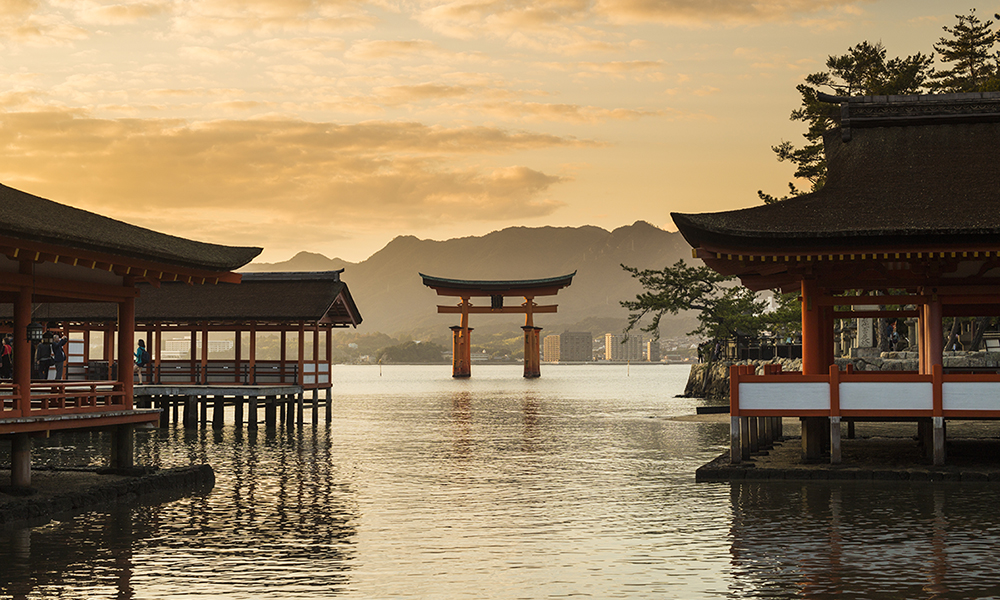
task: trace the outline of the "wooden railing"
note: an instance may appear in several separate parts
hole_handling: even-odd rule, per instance
[[[304,361],[301,377],[298,371],[298,363],[291,361],[257,361],[252,369],[248,363],[244,362],[211,360],[203,366],[199,363],[193,363],[189,360],[163,360],[156,366],[152,365],[143,371],[143,380],[148,383],[165,384],[216,385],[220,384],[243,385],[251,384],[260,385],[301,385],[307,389],[328,387],[330,382],[329,364],[323,361]]]
[[[53,381],[49,382],[33,382],[30,387],[30,402],[26,411],[23,403],[24,399],[20,391],[20,386],[10,383],[0,384],[0,418],[9,418],[76,414],[100,412],[130,408],[131,402],[125,395],[122,383],[113,381]]]
[[[782,372],[780,365],[768,365],[762,375],[756,375],[752,366],[732,366],[730,372],[730,412],[731,416],[850,417],[893,417],[1000,418],[1000,373],[945,373],[941,365],[935,365],[931,374],[921,374],[909,372],[841,372],[836,365],[831,366],[829,373],[821,375],[804,375],[799,372]]]

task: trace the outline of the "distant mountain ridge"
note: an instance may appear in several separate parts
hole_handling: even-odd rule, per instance
[[[485,280],[542,278],[577,272],[573,284],[554,297],[540,298],[538,302],[559,304],[558,313],[539,316],[536,323],[552,334],[577,326],[601,326],[620,331],[628,315],[618,302],[635,298],[642,288],[620,265],[658,269],[690,256],[690,248],[678,233],[668,232],[642,221],[610,231],[597,227],[512,227],[481,236],[438,241],[399,236],[365,261],[354,263],[304,251],[285,262],[249,264],[243,271],[307,271],[345,269],[344,278],[365,320],[359,330],[399,335],[408,333],[418,340],[449,335],[447,327],[458,323],[454,315],[437,315],[436,305],[456,303],[454,299],[439,296],[423,285],[418,273],[450,278]],[[524,323],[515,315],[474,315],[471,325],[481,331],[516,330]],[[680,334],[694,327],[690,315],[664,320],[664,335]]]

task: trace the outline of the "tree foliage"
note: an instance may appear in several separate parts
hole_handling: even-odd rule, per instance
[[[928,85],[930,90],[939,92],[952,93],[1000,90],[1000,77],[998,77],[998,53],[993,51],[993,47],[1000,39],[997,32],[992,31],[993,23],[991,19],[982,20],[975,14],[975,9],[971,9],[968,15],[956,15],[957,23],[954,27],[943,26],[943,30],[952,37],[941,37],[933,47],[939,55],[942,62],[952,64],[951,68],[932,71]],[[1000,14],[993,17],[1000,20]]]
[[[698,310],[699,327],[688,334],[717,339],[726,339],[735,334],[757,336],[764,332],[782,336],[791,329],[798,329],[797,323],[801,320],[795,296],[781,297],[777,311],[765,312],[767,303],[750,290],[738,285],[728,285],[735,277],[721,275],[706,266],[692,267],[681,260],[661,270],[642,270],[624,265],[621,266],[640,282],[645,291],[637,295],[635,300],[620,302],[630,313],[626,332],[633,330],[647,316],[651,316],[650,323],[640,329],[658,337],[660,321],[665,314],[675,315],[682,311]]]

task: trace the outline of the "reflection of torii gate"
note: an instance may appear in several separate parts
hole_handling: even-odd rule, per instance
[[[534,303],[535,296],[554,296],[561,289],[570,285],[576,272],[571,274],[552,278],[532,280],[480,281],[446,279],[420,274],[425,285],[435,290],[438,295],[459,297],[462,301],[456,306],[438,306],[438,313],[461,314],[461,325],[452,327],[453,335],[453,377],[471,377],[471,349],[469,319],[470,313],[503,314],[526,314],[526,322],[523,328],[525,335],[524,358],[524,377],[532,378],[540,376],[540,354],[539,333],[542,328],[534,326],[533,317],[535,313],[557,313],[557,305],[538,305]],[[491,297],[491,306],[473,306],[469,300],[473,297]],[[504,297],[524,297],[524,303],[518,306],[504,306]]]

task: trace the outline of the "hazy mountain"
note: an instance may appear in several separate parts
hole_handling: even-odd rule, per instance
[[[610,232],[594,226],[571,228],[509,228],[483,236],[436,241],[400,235],[368,259],[357,264],[304,251],[286,262],[249,264],[244,271],[307,271],[345,268],[344,278],[365,320],[360,330],[379,331],[393,335],[408,333],[417,339],[440,338],[451,334],[446,328],[459,322],[455,315],[437,315],[436,305],[458,303],[453,299],[439,296],[422,284],[418,273],[450,278],[479,279],[516,279],[549,277],[578,272],[572,285],[553,297],[536,299],[538,303],[559,305],[558,314],[537,316],[536,324],[546,329],[543,334],[560,332],[567,328],[594,332],[621,331],[628,313],[618,305],[621,300],[634,298],[642,289],[619,265],[623,264],[644,268],[660,268],[690,256],[690,249],[679,234],[661,230],[643,221]],[[482,333],[519,329],[524,319],[516,315],[473,315],[471,325]],[[664,321],[663,335],[682,333],[694,328],[691,316]]]

